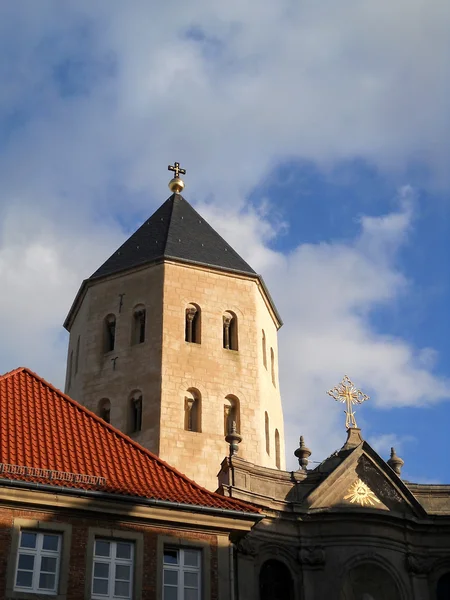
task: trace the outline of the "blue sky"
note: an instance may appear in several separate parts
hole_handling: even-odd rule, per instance
[[[405,461],[404,477],[426,482],[450,482],[448,429],[450,412],[449,277],[450,114],[447,105],[450,89],[450,8],[445,0],[369,1],[344,0],[260,2],[169,2],[161,6],[135,0],[127,3],[41,0],[0,5],[0,281],[0,373],[25,364],[59,386],[63,385],[67,338],[61,326],[80,283],[167,197],[167,165],[177,159],[187,170],[185,196],[265,278],[285,322],[279,338],[281,388],[285,412],[288,465],[301,433],[313,451],[312,460],[320,460],[343,443],[345,437],[343,409],[325,394],[347,373],[372,398],[356,412],[364,435],[386,459],[392,444]]]

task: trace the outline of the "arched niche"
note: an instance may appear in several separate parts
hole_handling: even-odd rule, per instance
[[[348,570],[344,578],[340,593],[339,600],[403,600],[403,597],[395,580],[389,572],[378,564],[371,562],[364,562],[354,566]]]
[[[436,600],[450,600],[450,570],[439,577],[436,587]]]
[[[259,600],[294,600],[294,585],[292,576],[290,570],[285,563],[278,560],[271,559],[264,562],[261,567],[259,575]]]

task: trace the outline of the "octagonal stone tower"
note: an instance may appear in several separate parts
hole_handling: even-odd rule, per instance
[[[83,282],[64,325],[70,333],[65,392],[199,483],[212,490],[217,489],[217,475],[221,461],[230,451],[225,438],[234,421],[243,440],[238,451],[241,457],[257,465],[285,469],[283,417],[279,390],[277,334],[281,321],[262,279],[204,220],[181,195],[174,193],[91,277]]]

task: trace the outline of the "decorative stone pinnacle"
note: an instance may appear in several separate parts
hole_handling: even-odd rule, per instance
[[[398,476],[400,476],[402,467],[404,465],[404,461],[399,457],[397,455],[394,447],[392,447],[390,457],[387,463],[394,471]]]
[[[168,166],[168,170],[175,172],[175,177],[170,181],[168,185],[170,190],[174,193],[180,193],[184,189],[185,185],[183,180],[179,176],[181,173],[182,175],[186,174],[186,170],[181,168],[178,162],[175,162],[173,166],[171,165]]]
[[[346,415],[346,429],[357,428],[355,417],[355,412],[351,406],[357,404],[362,404],[364,401],[369,400],[369,396],[357,389],[347,375],[345,375],[339,384],[326,393],[339,402],[346,403],[346,410],[344,411]]]
[[[236,422],[233,420],[231,430],[224,439],[230,446],[230,456],[232,456],[238,452],[239,446],[243,438],[237,433]]]
[[[300,444],[299,448],[294,451],[294,455],[298,458],[300,469],[304,470],[306,471],[308,463],[308,459],[311,454],[310,450],[305,444],[303,435],[302,437],[301,435],[299,440]]]

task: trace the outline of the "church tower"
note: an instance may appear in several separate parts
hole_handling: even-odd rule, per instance
[[[179,176],[179,165],[175,163],[176,176],[169,185],[173,194],[91,277],[83,282],[64,324],[70,334],[65,392],[191,478],[210,489],[216,489],[220,462],[230,451],[225,439],[234,422],[242,440],[238,450],[241,457],[257,465],[285,469],[283,417],[279,390],[277,334],[281,321],[263,280],[188,203],[180,193],[184,186]]]

